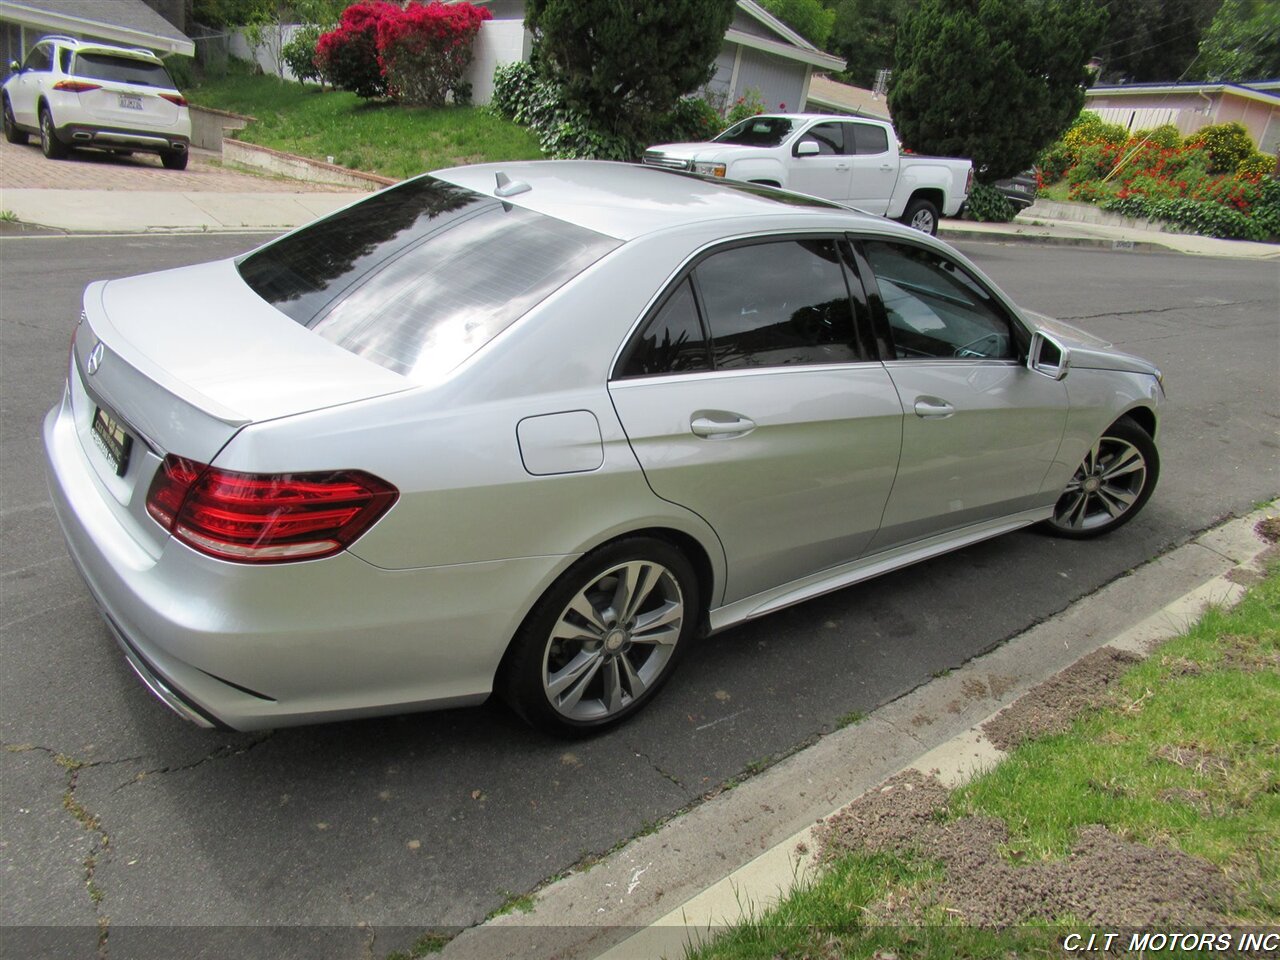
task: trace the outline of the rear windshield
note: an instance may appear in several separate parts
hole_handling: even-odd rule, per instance
[[[713,142],[729,143],[738,145],[768,147],[780,145],[793,130],[793,122],[789,119],[777,117],[752,117],[735,124],[714,138]]]
[[[81,52],[76,59],[75,75],[80,77],[148,86],[166,89],[176,89],[172,80],[164,66],[158,63],[127,57],[115,56],[103,53]]]
[[[299,323],[349,351],[420,382],[451,369],[573,277],[620,244],[615,239],[428,177],[420,177],[382,192],[246,256],[238,264],[241,277],[262,298]]]

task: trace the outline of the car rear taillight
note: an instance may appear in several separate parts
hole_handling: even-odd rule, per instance
[[[147,496],[147,510],[158,523],[178,539],[198,551],[225,560],[248,563],[272,563],[324,557],[337,553],[367,531],[398,499],[398,490],[370,474],[355,470],[285,474],[254,474],[226,471],[169,454],[155,474]]]
[[[67,92],[80,93],[101,89],[101,85],[77,80],[62,80],[53,85],[54,90]]]
[[[184,96],[177,94],[162,93],[158,96],[180,107],[184,107],[188,105],[188,101]]]

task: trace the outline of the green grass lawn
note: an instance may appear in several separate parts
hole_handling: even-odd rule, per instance
[[[1167,643],[1118,679],[1110,705],[1079,716],[1068,733],[1024,743],[999,766],[950,795],[936,822],[955,824],[963,818],[997,818],[1009,832],[997,856],[1016,866],[1062,864],[1082,830],[1098,824],[1125,842],[1179,851],[1218,867],[1234,896],[1224,919],[1236,925],[1276,925],[1280,916],[1280,571],[1277,567],[1233,611],[1210,611],[1192,631]],[[1083,928],[1077,916],[1030,916],[1027,925],[988,930],[969,926],[942,905],[915,897],[946,878],[946,866],[923,851],[841,853],[814,882],[804,885],[781,903],[688,955],[699,960],[757,960],[806,957],[821,960],[881,956],[924,958],[1062,956],[1062,935]],[[923,903],[908,927],[885,922],[895,904]],[[1160,956],[1198,956],[1197,951],[1165,950]]]
[[[246,142],[320,160],[333,156],[336,164],[400,179],[438,168],[481,162],[534,159],[542,157],[535,136],[523,127],[497,117],[485,109],[472,107],[415,108],[361,99],[349,93],[278,80],[273,76],[251,75],[247,66],[233,61],[227,77],[194,84],[186,93],[192,104],[250,115],[258,120],[237,135]]]

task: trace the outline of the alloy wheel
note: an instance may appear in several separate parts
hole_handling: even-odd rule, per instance
[[[1056,504],[1052,521],[1055,526],[1068,531],[1084,531],[1112,524],[1124,517],[1140,498],[1146,484],[1147,460],[1137,446],[1119,437],[1104,436],[1093,445]]]
[[[542,679],[544,692],[553,709],[564,718],[579,722],[598,722],[625,710],[661,677],[675,652],[686,614],[685,600],[676,576],[660,562],[635,560],[615,565],[590,580],[572,598],[555,623],[543,654]]]

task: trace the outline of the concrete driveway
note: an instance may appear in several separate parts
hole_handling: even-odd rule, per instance
[[[75,150],[63,161],[49,160],[42,155],[36,138],[32,137],[28,145],[16,145],[0,140],[0,190],[29,189],[243,193],[315,192],[338,193],[355,192],[348,188],[245,173],[223,168],[216,153],[193,149],[188,168],[182,172],[163,169],[158,156],[142,153],[127,157],[91,150]]]

